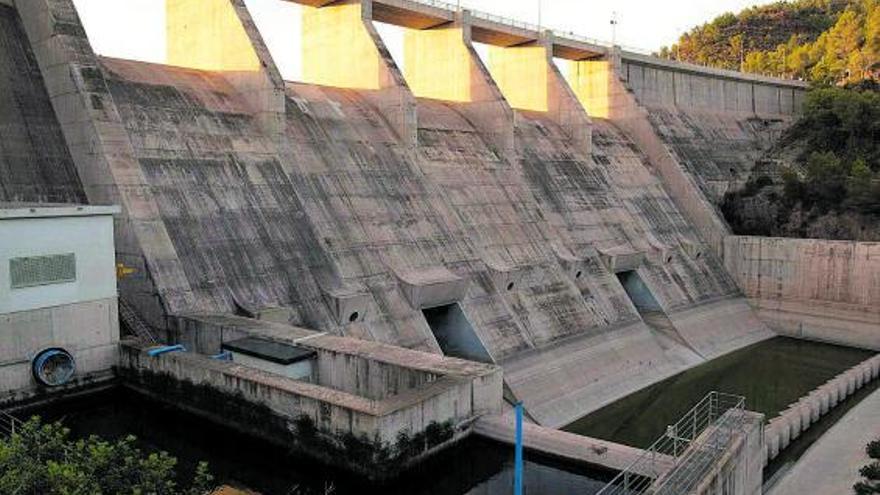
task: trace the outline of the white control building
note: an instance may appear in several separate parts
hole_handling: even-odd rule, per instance
[[[113,219],[113,215],[120,212],[119,207],[67,205],[25,205],[0,203],[0,403],[17,401],[52,392],[100,382],[111,377],[111,368],[116,362],[119,337]]]

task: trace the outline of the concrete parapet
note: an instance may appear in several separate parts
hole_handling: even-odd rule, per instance
[[[874,365],[880,361],[880,355],[870,358],[836,376],[799,399],[797,403],[792,404],[775,418],[770,421],[765,428],[765,434],[768,438],[767,461],[771,460],[775,457],[813,424],[855,392],[859,387],[868,384],[871,380]],[[771,443],[773,438],[778,438],[778,446]],[[857,387],[858,382],[862,384]]]
[[[820,416],[827,414],[831,407],[831,397],[832,389],[828,387],[823,386],[816,390],[817,392],[819,403]]]
[[[873,378],[872,367],[870,361],[867,361],[860,364],[859,367],[862,374],[863,384],[868,384]]]
[[[822,414],[822,405],[821,394],[814,391],[814,393],[811,393],[806,399],[810,407],[811,418],[811,423],[814,423],[818,421]]]
[[[800,106],[808,85],[800,81],[789,81],[736,72],[713,69],[663,60],[659,58],[624,52],[621,57],[620,74],[641,104],[648,106],[667,106],[687,110],[749,114],[772,118],[800,113]]]
[[[792,439],[791,433],[792,429],[791,423],[792,418],[788,415],[783,414],[779,418],[779,427],[777,431],[779,438],[779,450],[782,451],[789,445]]]
[[[829,399],[829,409],[834,408],[838,404],[840,395],[839,387],[835,383],[833,379],[822,386],[827,390]]]
[[[850,383],[845,373],[837,376],[835,381],[838,391],[838,403],[842,402],[847,397],[851,394]]]
[[[880,375],[880,354],[871,359],[869,362],[871,369],[871,375],[872,379],[877,379]]]
[[[778,456],[780,450],[781,430],[782,422],[779,418],[775,418],[769,422],[765,429],[766,458],[768,462]]]

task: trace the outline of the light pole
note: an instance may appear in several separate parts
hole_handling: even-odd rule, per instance
[[[612,47],[616,46],[616,27],[618,23],[617,15],[617,11],[613,11],[610,23],[612,30]]]
[[[541,28],[542,26],[542,0],[537,0],[538,12],[538,27]]]

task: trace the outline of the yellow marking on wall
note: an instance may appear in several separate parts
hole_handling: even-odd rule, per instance
[[[364,20],[360,1],[344,1],[317,8],[302,6],[302,78],[305,83],[357,89],[381,89],[380,73],[383,62],[380,57],[373,38],[367,30]]]
[[[117,279],[121,280],[126,277],[135,273],[136,273],[136,269],[125,266],[123,263],[117,263],[116,267],[116,271]]]
[[[536,43],[527,45],[508,47],[489,46],[489,70],[496,83],[511,106],[517,109],[545,112],[549,110],[548,99],[548,73],[550,60],[545,46]]]
[[[404,74],[408,84],[415,96],[457,102],[472,102],[472,55],[464,42],[461,27],[451,26],[424,30],[405,29],[404,42]]]
[[[568,81],[574,92],[590,116],[598,118],[611,118],[611,77],[615,77],[612,66],[608,61],[573,61],[569,63]]]
[[[219,71],[252,71],[259,70],[261,65],[250,39],[241,22],[230,0],[166,0],[167,54],[167,63],[171,65],[202,70]]]

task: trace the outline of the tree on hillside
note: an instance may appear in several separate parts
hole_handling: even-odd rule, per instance
[[[743,69],[748,72],[805,79],[825,84],[852,83],[877,76],[880,67],[880,0],[799,0],[749,8],[737,14],[727,13],[682,35],[677,44],[660,50],[660,56],[729,69]]]

